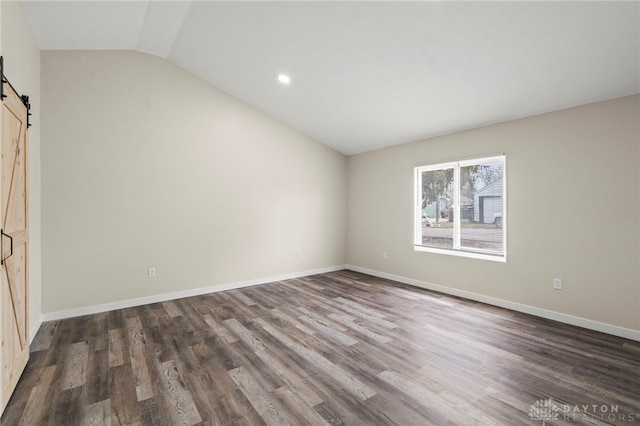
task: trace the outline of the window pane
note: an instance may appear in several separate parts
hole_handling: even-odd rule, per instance
[[[502,227],[503,215],[503,162],[493,162],[468,166],[460,168],[460,212],[461,218],[460,247],[469,250],[487,251],[502,253],[503,249],[503,231]]]
[[[440,248],[453,249],[453,219],[452,215],[453,199],[453,183],[454,173],[453,168],[447,168],[422,172],[422,245],[431,247]]]

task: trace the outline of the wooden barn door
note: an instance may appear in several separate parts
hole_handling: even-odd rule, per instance
[[[4,82],[2,93],[6,96],[2,101],[0,116],[0,223],[1,229],[0,240],[0,322],[1,340],[0,363],[0,414],[2,413],[26,365],[29,355],[28,294],[27,257],[28,250],[27,197],[27,108],[20,98],[8,83]]]

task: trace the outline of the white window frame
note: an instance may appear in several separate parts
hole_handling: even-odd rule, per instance
[[[506,155],[493,156],[421,166],[414,168],[414,251],[435,253],[502,262],[506,262],[507,254],[507,190]],[[477,249],[472,249],[460,246],[461,234],[460,197],[460,168],[469,166],[501,162],[502,165],[502,253]],[[453,249],[431,247],[422,245],[422,172],[446,169],[451,168],[454,172],[453,185],[454,189],[453,198],[454,220],[453,235]]]

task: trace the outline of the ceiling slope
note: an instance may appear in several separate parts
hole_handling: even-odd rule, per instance
[[[131,49],[164,57],[311,137],[348,155],[461,130],[640,92],[640,2],[403,2],[139,1],[21,1],[40,49]],[[290,75],[291,83],[283,87],[276,79],[281,72]]]

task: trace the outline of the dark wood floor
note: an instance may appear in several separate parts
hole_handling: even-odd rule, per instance
[[[47,323],[42,327],[32,345],[31,360],[3,416],[1,425],[125,425],[261,424],[276,425],[400,425],[543,424],[640,424],[640,343],[403,285],[350,271],[343,271]]]

